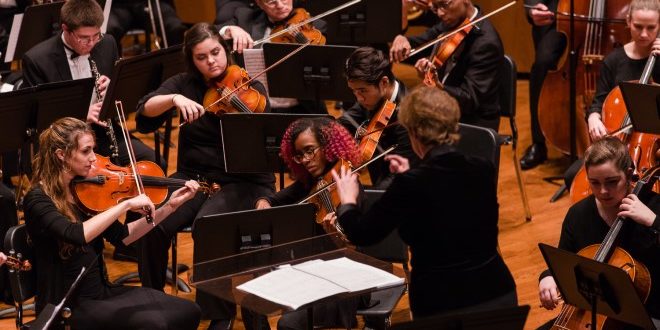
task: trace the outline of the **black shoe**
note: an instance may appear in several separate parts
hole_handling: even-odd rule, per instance
[[[211,320],[209,326],[207,330],[227,330],[232,329],[232,327],[233,319],[213,319],[215,320]]]
[[[520,165],[522,170],[526,170],[531,169],[544,162],[547,158],[547,149],[545,145],[536,143],[528,147],[520,161]]]
[[[131,246],[119,245],[121,246],[115,246],[115,248],[113,254],[113,259],[119,261],[137,262],[137,252],[135,248]]]

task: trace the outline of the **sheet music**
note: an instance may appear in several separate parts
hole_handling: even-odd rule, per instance
[[[257,49],[243,49],[243,57],[246,71],[247,71],[251,78],[265,69],[265,62],[264,53],[262,48]],[[267,74],[264,74],[255,79],[263,84],[269,95],[269,90],[267,80]]]
[[[294,309],[317,300],[344,292],[354,292],[374,288],[383,288],[404,283],[404,279],[374,267],[357,262],[344,257],[327,261],[315,260],[293,266],[286,266],[238,286],[237,289],[259,296],[263,298]]]
[[[5,64],[13,61],[19,35],[21,25],[24,13],[14,15],[10,33],[6,52],[5,57]]]
[[[107,26],[109,18],[111,8],[112,4],[112,0],[106,0],[103,10],[103,14],[104,20],[101,27],[100,31],[105,34],[107,30]]]

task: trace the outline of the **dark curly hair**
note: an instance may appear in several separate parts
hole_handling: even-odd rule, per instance
[[[327,161],[331,163],[336,161],[341,158],[350,162],[355,167],[359,166],[360,161],[359,152],[356,142],[348,131],[341,125],[332,119],[322,117],[318,118],[305,118],[299,119],[290,124],[283,137],[281,144],[281,153],[280,155],[291,170],[295,179],[299,180],[307,185],[311,184],[312,177],[303,165],[296,163],[293,159],[295,152],[295,142],[298,136],[303,132],[310,129],[319,143]]]

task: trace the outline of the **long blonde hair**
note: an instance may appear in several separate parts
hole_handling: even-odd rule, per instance
[[[39,151],[32,164],[33,169],[32,184],[33,187],[40,186],[44,193],[52,199],[58,211],[65,215],[73,222],[78,222],[72,207],[67,201],[67,192],[68,188],[62,180],[62,173],[71,170],[66,163],[66,161],[78,147],[79,138],[84,134],[89,134],[94,135],[93,131],[88,124],[78,119],[70,117],[65,117],[56,121],[47,129],[42,132],[39,137]],[[57,149],[64,151],[64,160],[60,159],[57,155]]]

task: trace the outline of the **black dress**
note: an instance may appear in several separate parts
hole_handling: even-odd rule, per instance
[[[375,243],[397,228],[400,236],[410,248],[412,269],[409,287],[410,306],[414,317],[423,317],[479,305],[515,292],[515,284],[512,276],[497,250],[498,216],[497,190],[494,178],[495,172],[493,165],[485,160],[467,157],[457,152],[451,146],[436,146],[423,158],[419,166],[397,175],[382,197],[364,215],[355,204],[341,205],[338,210],[338,220],[351,242],[357,245],[367,245]],[[516,305],[515,297],[509,304]]]
[[[125,286],[113,286],[108,282],[105,266],[102,257],[104,243],[103,239],[115,243],[128,236],[128,228],[117,221],[112,224],[99,236],[86,244],[82,222],[73,223],[64,215],[58,211],[53,202],[40,188],[34,188],[25,197],[25,215],[27,230],[34,245],[36,259],[34,265],[37,276],[37,288],[36,307],[37,313],[41,312],[46,304],[58,304],[62,299],[83,267],[89,267],[87,274],[82,278],[70,304],[73,312],[70,322],[75,329],[197,329],[201,314],[199,308],[195,303],[148,288]],[[78,219],[85,219],[89,217],[78,211]],[[63,244],[70,244],[71,249],[63,249]]]

